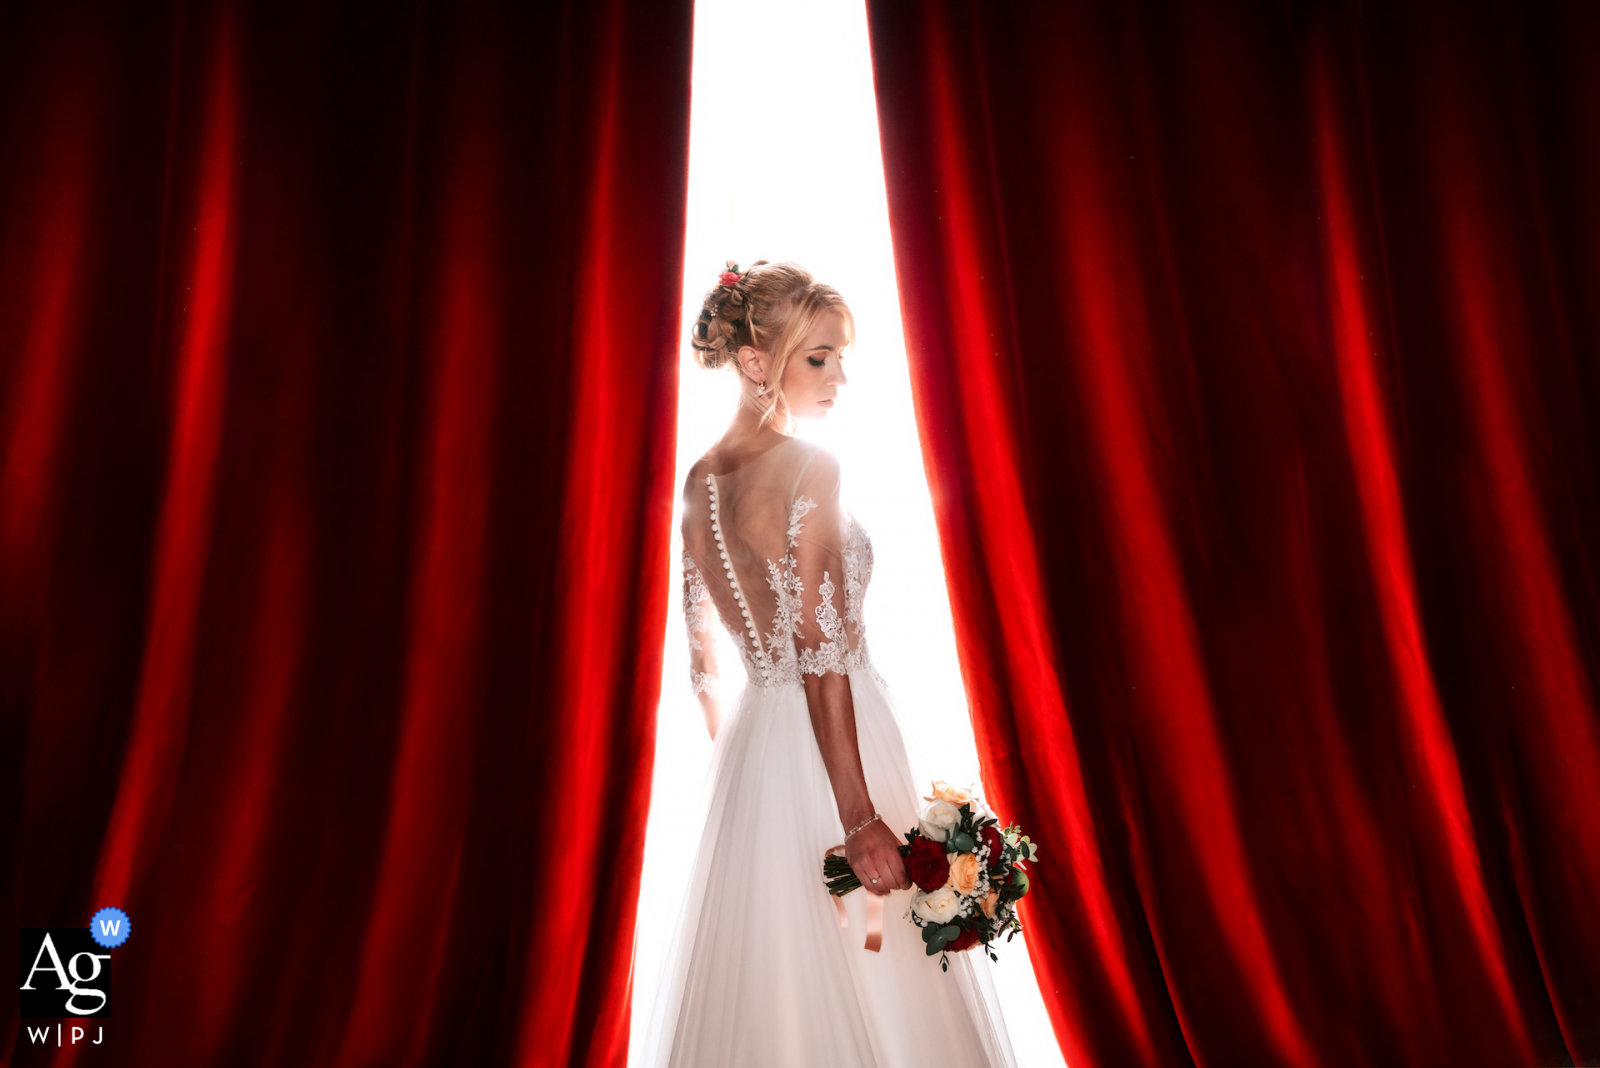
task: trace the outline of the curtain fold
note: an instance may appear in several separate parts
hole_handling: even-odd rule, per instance
[[[624,1064],[635,907],[647,809],[666,597],[687,145],[691,4],[621,1],[536,7],[485,1],[459,4],[347,5],[222,3],[13,5],[0,12],[0,669],[6,792],[6,945],[20,926],[82,926],[99,906],[122,906],[136,931],[114,954],[108,1043],[118,1064]]]
[[[1600,1060],[1600,727],[1595,684],[1600,655],[1600,280],[1594,191],[1600,184],[1600,21],[1580,4],[936,4],[869,0],[880,126],[915,397],[984,775],[998,802],[1044,844],[1026,913],[1033,961],[1070,1065],[1574,1064]]]

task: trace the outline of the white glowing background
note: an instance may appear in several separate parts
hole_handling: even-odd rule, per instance
[[[865,607],[874,663],[891,684],[915,765],[950,781],[977,781],[978,767],[954,643],[937,535],[916,431],[898,302],[877,125],[865,11],[862,0],[696,0],[683,338],[726,260],[794,260],[845,294],[856,320],[859,339],[844,364],[849,381],[826,421],[801,423],[801,435],[820,441],[841,457],[847,504],[874,539],[875,569]],[[633,1034],[644,1035],[703,822],[703,791],[712,748],[691,690],[676,564],[682,547],[673,516],[673,571],[653,791],[639,908],[634,975]],[[1023,1068],[1064,1065],[1038,991],[1022,938],[1003,946],[994,972],[1012,1042]],[[699,370],[683,341],[676,487],[681,487],[689,467],[726,429],[738,394],[733,372]],[[730,710],[743,678],[737,650],[718,626],[724,707]]]

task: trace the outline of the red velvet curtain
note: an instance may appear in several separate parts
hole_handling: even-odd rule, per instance
[[[691,5],[641,0],[541,5],[471,0],[446,4],[202,3],[5,5],[0,18],[0,520],[6,829],[5,937],[14,957],[18,926],[85,926],[94,908],[117,904],[132,916],[132,939],[113,953],[110,1035],[84,1064],[624,1064],[633,922],[647,803],[666,596],[687,144]]]
[[[931,3],[871,0],[871,28],[896,257],[920,420],[985,775],[1000,804],[1045,844],[1024,919],[1058,1035],[1073,1065],[1547,1065],[1600,1062],[1600,589],[1600,11],[1586,4]]]

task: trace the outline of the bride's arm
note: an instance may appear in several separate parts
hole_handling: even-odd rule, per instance
[[[839,496],[839,466],[834,456],[820,452],[808,465],[794,495],[798,505],[792,516],[795,591],[799,594],[795,636],[813,732],[829,776],[842,825],[848,832],[876,813],[861,763],[851,685],[844,659],[848,646],[843,626],[845,572],[843,560],[844,518]],[[867,890],[880,894],[909,887],[895,832],[879,819],[868,823],[846,839],[846,857]]]
[[[690,652],[691,682],[702,709],[709,735],[714,739],[721,723],[721,711],[718,687],[715,641],[712,631],[712,621],[715,610],[700,572],[687,548],[682,554],[683,586],[683,605]]]
[[[803,676],[812,725],[833,789],[841,821],[847,831],[876,813],[864,777],[859,753],[850,680],[847,674],[830,671],[823,674]],[[877,818],[846,839],[846,858],[867,890],[880,894],[910,887],[895,832]]]

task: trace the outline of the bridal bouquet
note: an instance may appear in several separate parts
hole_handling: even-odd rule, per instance
[[[936,781],[917,822],[899,849],[914,887],[909,917],[921,930],[928,956],[964,951],[981,944],[992,959],[998,960],[990,946],[1004,932],[1008,940],[1023,928],[1016,912],[1016,901],[1028,892],[1028,877],[1022,865],[1036,858],[1038,849],[1015,824],[1002,827],[995,815],[974,791]],[[830,855],[824,858],[824,881],[830,893],[839,897],[862,886],[844,856]],[[941,955],[941,968],[948,970],[948,958]]]

